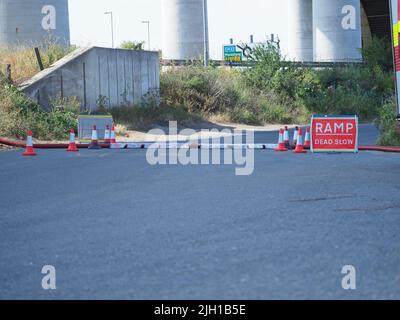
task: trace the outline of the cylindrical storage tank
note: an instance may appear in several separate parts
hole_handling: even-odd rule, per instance
[[[289,0],[289,38],[288,59],[303,62],[309,62],[313,61],[313,39],[312,4],[312,0]]]
[[[163,40],[162,51],[163,59],[174,59],[179,60],[198,59],[203,57],[204,51],[204,30],[203,7],[203,0],[162,0],[162,24]]]
[[[360,50],[362,46],[361,17],[361,9],[360,0],[313,0],[313,21],[314,43],[314,60],[318,62],[349,62],[360,61],[362,57]]]
[[[0,46],[6,46],[27,45],[32,46],[52,42],[56,42],[65,45],[69,45],[70,39],[68,0],[0,0]]]

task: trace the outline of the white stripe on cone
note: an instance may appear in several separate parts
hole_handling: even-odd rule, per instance
[[[106,127],[104,139],[106,140],[110,140],[111,135],[110,134],[110,130],[107,128]]]
[[[30,135],[28,135],[27,138],[26,146],[28,147],[32,147],[33,145],[32,136]]]
[[[93,128],[92,133],[92,141],[97,141],[98,139],[97,129],[95,128]]]

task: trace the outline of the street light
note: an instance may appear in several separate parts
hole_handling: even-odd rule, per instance
[[[112,48],[114,48],[114,28],[113,17],[113,13],[112,11],[109,11],[104,13],[106,15],[110,15],[111,19],[111,26],[112,42]]]
[[[207,0],[203,0],[203,19],[204,31],[203,29],[204,37],[204,66],[207,67],[209,63],[209,42],[208,23],[208,17]]]
[[[148,47],[149,51],[151,50],[150,37],[150,21],[148,20],[144,21],[142,21],[143,24],[147,24],[148,32]]]

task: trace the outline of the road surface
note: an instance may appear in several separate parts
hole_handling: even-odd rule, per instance
[[[0,299],[369,299],[400,299],[400,155],[364,151],[360,154],[310,155],[279,154],[271,151],[256,151],[254,175],[239,177],[235,175],[235,165],[163,166],[149,166],[144,150],[83,150],[78,154],[68,154],[62,150],[39,150],[37,158],[24,158],[19,150],[0,152]],[[356,267],[357,290],[349,291],[342,290],[342,268],[345,264]],[[57,290],[46,290],[41,288],[42,270],[44,264],[56,267]],[[364,144],[371,144],[375,138],[373,128],[365,127],[361,138]],[[259,133],[255,139],[259,142],[273,142],[268,137],[276,137],[276,133]]]

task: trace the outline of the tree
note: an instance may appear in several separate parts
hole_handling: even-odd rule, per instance
[[[125,41],[121,43],[120,48],[122,49],[135,50],[142,51],[143,49],[144,42],[129,41]]]

